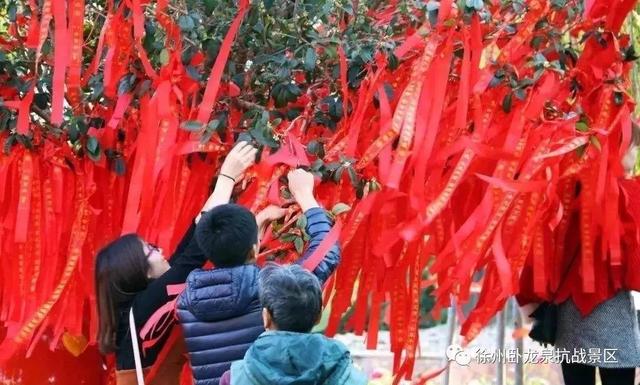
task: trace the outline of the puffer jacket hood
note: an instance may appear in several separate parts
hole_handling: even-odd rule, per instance
[[[316,385],[364,385],[367,381],[365,376],[353,367],[349,351],[342,343],[319,334],[299,333],[280,331],[265,331],[248,350],[243,361],[232,364],[231,371],[231,385],[239,384]]]

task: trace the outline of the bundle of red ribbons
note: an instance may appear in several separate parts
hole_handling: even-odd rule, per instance
[[[343,248],[343,259],[326,292],[331,311],[326,333],[335,334],[347,309],[355,308],[346,325],[358,334],[367,333],[367,347],[375,348],[380,322],[390,325],[395,373],[410,378],[418,344],[419,299],[424,286],[435,285],[436,310],[449,306],[453,295],[459,306],[469,300],[472,282],[482,287],[478,303],[463,323],[462,335],[471,340],[515,293],[533,301],[550,297],[572,250],[580,251],[579,263],[571,270],[572,285],[562,296],[571,296],[585,313],[621,288],[640,289],[640,274],[628,268],[640,263],[638,252],[640,209],[633,199],[639,188],[634,181],[624,181],[620,161],[631,141],[633,101],[627,92],[630,65],[622,53],[632,42],[619,31],[635,1],[586,1],[582,15],[568,16],[567,9],[545,0],[528,1],[520,14],[496,1],[484,3],[483,14],[460,9],[450,0],[439,1],[436,21],[406,35],[394,54],[401,64],[392,70],[379,52],[358,89],[348,88],[344,52],[340,51],[340,86],[347,113],[334,133],[311,122],[313,108],[306,98],[300,118],[274,128],[282,146],[252,169],[238,201],[256,210],[270,203],[282,203],[279,178],[291,167],[310,164],[315,158],[304,146],[321,136],[326,143],[325,162],[355,158],[354,169],[370,183],[359,200],[346,172],[338,182],[322,182],[317,191],[326,208],[343,201],[352,207],[334,233]],[[93,344],[97,326],[93,288],[93,261],[97,249],[120,234],[132,232],[171,251],[206,198],[220,159],[233,145],[214,138],[202,145],[197,134],[179,130],[181,123],[194,119],[206,125],[221,93],[231,88],[222,82],[224,68],[249,2],[242,0],[203,90],[187,73],[180,59],[181,31],[166,11],[167,0],[154,1],[155,16],[166,32],[166,45],[173,48],[167,64],[155,69],[141,44],[148,0],[107,1],[108,13],[92,63],[82,67],[84,0],[30,0],[30,17],[22,17],[0,44],[5,50],[22,43],[37,51],[36,61],[47,60],[53,68],[51,124],[60,125],[65,107],[106,120],[106,128],[88,130],[103,148],[117,148],[127,171],[119,176],[104,158],[98,161],[76,156],[65,140],[42,135],[42,128],[32,114],[33,88],[21,96],[8,83],[0,87],[5,106],[17,114],[16,132],[42,139],[34,150],[18,146],[0,157],[0,255],[0,320],[7,333],[0,347],[3,357],[34,348],[45,333],[53,350],[63,335],[86,335]],[[567,39],[582,40],[575,55],[558,67],[559,54],[542,39],[541,20],[552,26],[566,26]],[[142,96],[117,92],[118,83],[136,64],[140,63],[138,75],[149,79],[150,90]],[[102,70],[107,104],[82,104],[81,89],[96,72]],[[395,2],[376,10],[379,24],[391,23]],[[242,113],[230,106],[230,128],[238,125]],[[45,40],[53,39],[53,53],[43,58],[41,53]],[[269,247],[292,250],[294,246],[269,238]],[[118,140],[116,127],[127,133],[124,141]],[[29,33],[21,36],[20,22]],[[513,88],[508,79],[520,81]]]

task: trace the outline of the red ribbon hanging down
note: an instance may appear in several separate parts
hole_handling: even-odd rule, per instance
[[[232,22],[223,41],[206,86],[204,95],[198,111],[197,120],[204,125],[208,122],[214,106],[216,102],[222,75],[229,56],[231,47],[240,26],[249,6],[249,0],[240,0],[238,13]]]
[[[161,172],[165,175],[168,175],[172,163],[174,159],[170,155],[175,144],[177,136],[178,124],[178,120],[173,116],[165,116],[160,121],[160,129],[161,131],[158,139],[158,143],[156,155],[156,159],[154,168],[153,179],[157,180]]]
[[[383,85],[378,86],[378,97],[380,105],[380,124],[379,135],[383,134],[389,130],[391,126],[392,115],[391,108],[387,94]],[[378,167],[378,175],[383,185],[387,180],[392,157],[391,143],[387,143],[380,151],[378,158],[379,158]]]
[[[411,196],[420,196],[424,202],[426,172],[436,140],[445,102],[448,81],[448,74],[450,70],[451,58],[453,51],[453,35],[449,35],[449,37],[446,41],[443,50],[434,61],[432,67],[435,81],[433,87],[432,99],[430,100],[421,97],[418,107],[421,116],[424,113],[429,119],[423,122],[427,124],[423,126],[418,126],[419,119],[416,122],[416,131],[415,140],[413,146],[415,155],[413,158],[415,162],[414,174],[411,187]],[[422,210],[425,203],[413,200],[413,207]],[[426,114],[428,102],[430,105],[429,115]],[[423,84],[423,88],[430,88],[428,84]],[[425,77],[425,83],[429,79]]]
[[[69,19],[69,30],[71,42],[69,57],[69,65],[67,77],[67,93],[70,104],[76,109],[81,101],[81,76],[83,40],[84,20],[84,9],[85,5],[84,0],[70,0],[68,5]]]
[[[506,298],[513,293],[512,278],[512,273],[503,245],[503,224],[500,222],[493,239],[492,250],[494,257],[494,261],[502,289],[501,292],[501,297]]]
[[[87,191],[87,186],[81,186],[82,182],[78,181],[79,193],[78,200],[75,205],[75,209],[76,214],[71,231],[72,236],[69,245],[69,256],[61,276],[54,290],[45,303],[41,305],[37,311],[30,316],[29,321],[22,325],[17,332],[7,336],[0,346],[0,363],[10,358],[18,347],[22,345],[31,336],[33,332],[45,319],[53,307],[61,297],[63,292],[71,278],[79,259],[82,254],[82,246],[86,240],[90,211],[88,204],[88,198],[93,191]],[[54,336],[61,334],[60,330],[62,325],[58,324],[54,331]]]
[[[418,334],[418,329],[420,302],[420,290],[422,273],[426,259],[423,250],[425,246],[425,241],[419,240],[415,243],[418,243],[417,247],[410,248],[413,262],[409,267],[408,275],[409,277],[409,284],[408,319],[407,336],[404,349],[406,353],[404,362],[396,374],[396,380],[404,375],[405,380],[410,380],[414,369],[415,359],[419,341]]]
[[[358,231],[354,237],[354,241],[346,246],[343,241],[344,255],[349,255],[351,258],[345,258],[341,263],[335,275],[335,294],[332,299],[331,308],[332,309],[325,332],[328,336],[332,336],[336,334],[343,314],[351,305],[352,291],[362,264],[366,233],[363,228]]]
[[[399,187],[400,180],[403,173],[406,161],[409,156],[409,151],[414,138],[417,109],[424,80],[424,75],[431,66],[439,44],[439,38],[435,37],[431,37],[420,59],[411,76],[411,80],[404,92],[399,103],[406,103],[406,110],[403,114],[403,121],[400,130],[400,137],[398,145],[392,165],[387,183],[388,187],[396,189]],[[394,115],[394,123],[396,122]]]
[[[141,195],[139,205],[139,230],[148,236],[150,233],[144,233],[154,225],[150,221],[156,199],[155,194],[157,187],[154,171],[158,142],[158,137],[161,132],[158,128],[161,122],[160,115],[160,103],[161,95],[165,92],[170,92],[170,83],[164,82],[165,88],[161,85],[156,91],[151,100],[147,115],[143,118],[148,124],[148,130],[142,138],[138,139],[146,145],[140,150],[144,151],[145,163],[141,181],[144,188]]]
[[[25,96],[19,103],[19,109],[16,129],[18,134],[27,135],[29,131],[30,116],[30,112],[31,106],[34,96],[34,86],[32,86]]]
[[[29,287],[29,301],[27,309],[27,313],[33,312],[36,301],[36,289],[40,278],[42,262],[42,199],[42,182],[40,156],[34,164],[32,191],[31,233],[30,240],[31,246],[30,251],[32,256],[31,258],[33,265]]]
[[[118,125],[122,119],[130,104],[133,98],[132,93],[124,93],[118,97],[115,107],[107,124],[107,128],[114,130],[118,127]]]
[[[34,168],[32,156],[27,150],[23,156],[20,176],[18,205],[15,228],[15,236],[14,241],[18,243],[23,243],[27,241],[27,235],[28,231],[31,207],[33,168]]]
[[[339,77],[341,85],[341,90],[343,98],[343,112],[344,116],[348,116],[349,106],[349,96],[347,76],[347,70],[348,66],[346,57],[344,49],[341,43],[338,47],[339,65]]]
[[[413,68],[411,76],[411,80],[403,91],[395,110],[391,124],[391,128],[381,135],[369,146],[361,157],[356,166],[357,169],[362,169],[370,163],[380,152],[385,146],[393,141],[405,127],[405,119],[408,113],[415,123],[415,109],[410,104],[417,103],[417,99],[420,93],[418,83],[421,84],[422,76],[429,66],[439,44],[438,38],[431,38],[428,43],[421,57],[420,62]],[[405,148],[413,135],[413,123],[410,122],[405,132],[404,144]],[[408,147],[402,151],[396,153],[396,158],[395,162],[401,162],[403,166],[408,154]],[[390,179],[387,183],[388,186],[397,186],[400,178],[391,172]]]
[[[38,64],[40,59],[42,46],[48,35],[50,22],[52,19],[52,0],[44,0],[42,8],[42,17],[40,22],[39,31],[38,41],[36,49],[35,70],[38,74]]]
[[[371,269],[362,269],[358,282],[357,296],[355,301],[353,314],[349,321],[355,335],[362,336],[365,330],[364,328],[367,316],[367,312],[369,305],[369,294],[371,293],[374,282],[374,276],[375,270]],[[365,255],[371,255],[370,252],[371,245],[365,242],[363,253]]]
[[[374,75],[370,81],[370,83],[363,87],[367,89],[363,90],[360,90],[356,109],[353,117],[348,124],[349,130],[346,138],[347,142],[345,153],[348,157],[354,157],[356,154],[358,139],[365,116],[365,115],[370,104],[370,101],[373,97],[375,89],[375,84],[377,80],[377,75]],[[363,83],[367,83],[366,79]]]
[[[463,45],[463,54],[459,87],[454,124],[455,131],[459,131],[465,128],[467,120],[469,102],[471,87],[471,51],[469,33],[468,29],[463,27],[462,35]],[[473,21],[475,24],[476,17],[475,13]]]
[[[342,228],[342,222],[338,220],[313,253],[302,263],[302,267],[312,272],[316,269],[319,264],[325,257],[327,253],[337,242],[339,238]]]
[[[149,167],[150,160],[147,155],[148,151],[144,151],[146,146],[137,146],[136,151],[128,194],[126,201],[122,226],[122,235],[137,231],[140,219],[139,208],[143,185],[143,180],[145,167]],[[143,97],[140,103],[140,114],[143,116],[140,137],[145,139],[151,129],[151,124],[153,119],[151,115],[153,114],[148,97]]]
[[[145,49],[141,43],[145,33],[144,26],[144,15],[142,7],[141,0],[131,0],[130,8],[132,9],[133,17],[134,43],[138,57],[139,57],[146,75],[152,80],[156,80],[158,76],[151,63]]]
[[[63,121],[64,95],[64,89],[65,73],[68,61],[68,56],[70,45],[67,27],[67,20],[66,16],[67,0],[56,0],[52,3],[54,26],[54,40],[55,44],[53,77],[52,86],[51,117],[51,123],[54,125],[60,125]]]
[[[593,208],[594,210],[595,180],[596,176],[594,171],[595,167],[591,167],[582,178],[582,183],[580,221],[581,247],[581,260],[582,290],[586,293],[593,293],[595,290],[594,251],[595,246],[594,239],[595,239],[594,232],[595,228],[594,223]]]

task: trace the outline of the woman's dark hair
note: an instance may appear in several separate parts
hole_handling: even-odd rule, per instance
[[[322,291],[320,283],[316,276],[298,265],[281,266],[269,262],[259,273],[258,284],[259,296],[262,306],[266,308],[278,330],[302,333],[308,333],[319,320],[322,310]]]
[[[95,273],[95,284],[99,319],[98,340],[100,351],[104,354],[116,351],[116,335],[120,314],[118,308],[121,303],[131,301],[136,294],[147,287],[149,280],[148,276],[149,264],[140,238],[135,234],[127,234],[113,241],[99,251],[96,258]]]

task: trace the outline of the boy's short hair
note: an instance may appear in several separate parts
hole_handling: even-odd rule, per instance
[[[320,283],[316,276],[298,265],[280,266],[269,262],[259,273],[259,296],[263,307],[267,309],[278,330],[305,333],[310,332],[320,317],[322,310],[322,291]]]
[[[247,208],[236,204],[225,204],[216,207],[203,214],[195,229],[196,241],[207,258],[217,267],[230,267],[242,265],[250,258],[251,252],[258,239],[258,229],[255,217]]]

